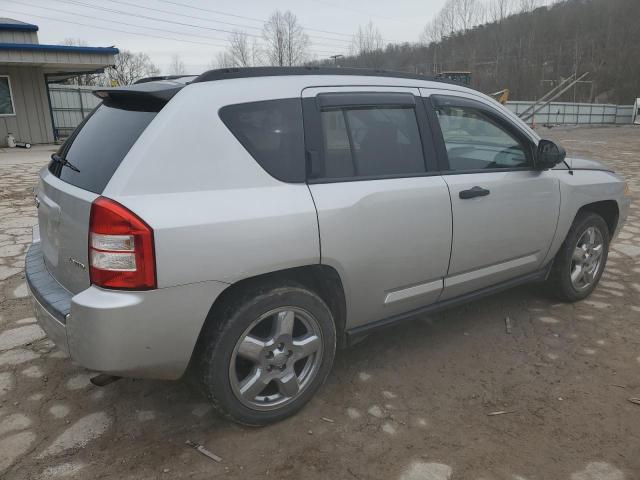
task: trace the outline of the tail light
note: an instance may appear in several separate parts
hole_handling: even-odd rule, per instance
[[[92,204],[90,215],[89,242],[89,254],[90,276],[91,283],[101,287],[119,289],[145,290],[157,288],[156,277],[153,231],[143,220],[122,205],[110,199],[103,197],[99,197]]]

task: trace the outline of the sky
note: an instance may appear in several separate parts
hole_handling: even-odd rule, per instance
[[[7,17],[39,25],[40,29],[38,33],[40,44],[57,44],[68,38],[81,39],[91,46],[115,46],[121,49],[147,53],[163,73],[167,73],[173,55],[180,55],[188,74],[197,74],[207,70],[217,53],[225,49],[229,32],[238,29],[260,38],[263,21],[276,9],[294,13],[310,38],[312,56],[321,60],[335,54],[346,54],[353,34],[360,26],[372,21],[381,33],[385,42],[416,42],[425,25],[441,8],[445,0],[327,0],[238,0],[234,1],[194,0],[0,0],[0,17]]]

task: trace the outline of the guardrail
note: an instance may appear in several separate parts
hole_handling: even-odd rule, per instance
[[[536,112],[534,116],[526,122],[530,124],[547,125],[617,125],[632,124],[634,105],[592,104],[586,103],[552,102]],[[518,115],[530,109],[535,102],[524,101],[509,101],[506,106],[512,111]]]

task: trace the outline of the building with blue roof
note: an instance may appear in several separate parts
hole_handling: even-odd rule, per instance
[[[96,47],[53,45],[40,44],[38,40],[38,26],[8,18],[0,18],[0,146],[6,145],[7,134],[12,134],[17,141],[34,144],[54,142],[54,132],[48,87],[50,83],[58,82],[83,74],[98,73],[115,64],[115,56],[120,52],[115,47]]]

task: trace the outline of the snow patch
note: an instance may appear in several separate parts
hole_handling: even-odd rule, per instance
[[[101,436],[109,429],[114,420],[104,412],[98,412],[87,415],[79,420],[66,430],[44,451],[37,458],[43,458],[50,455],[55,455],[73,448],[80,448],[85,446],[90,442]]]
[[[346,411],[349,418],[353,420],[357,419],[361,417],[361,413],[355,408],[351,407],[348,407]],[[639,363],[640,361],[640,356],[639,358]]]
[[[624,480],[625,477],[622,471],[619,470],[611,465],[604,462],[592,462],[587,465],[584,470],[571,474],[571,480]]]
[[[414,461],[404,473],[400,476],[400,480],[450,480],[452,476],[452,468],[448,465],[437,463],[430,463],[419,461]]]

